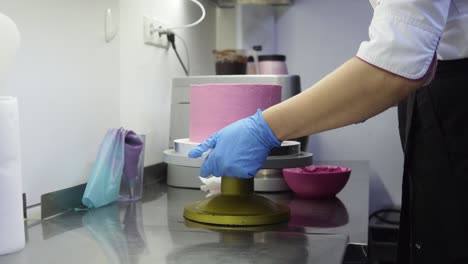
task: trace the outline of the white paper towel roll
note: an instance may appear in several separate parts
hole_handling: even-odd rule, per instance
[[[18,108],[17,99],[12,97],[0,97],[0,213],[0,255],[10,253],[21,250],[25,245],[25,238],[23,214],[22,191],[22,181],[20,155],[19,124],[18,119]]]
[[[0,45],[1,43],[0,50],[0,79],[4,78],[4,75],[9,69],[15,57],[15,55],[19,47],[20,41],[20,35],[16,25],[10,18],[0,13]]]

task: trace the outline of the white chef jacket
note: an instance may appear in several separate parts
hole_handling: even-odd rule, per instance
[[[408,79],[420,79],[424,78],[430,67],[435,54],[440,60],[448,60],[468,58],[468,0],[371,0],[374,10],[373,18],[369,28],[369,40],[362,42],[357,53],[357,57],[375,66]]]

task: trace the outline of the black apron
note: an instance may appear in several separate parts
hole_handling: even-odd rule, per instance
[[[400,104],[398,109],[400,134],[405,155],[403,182],[402,210],[400,224],[398,258],[398,264],[419,263],[432,264],[468,263],[468,59],[449,61],[440,61],[437,70],[434,81],[430,85],[421,88]]]

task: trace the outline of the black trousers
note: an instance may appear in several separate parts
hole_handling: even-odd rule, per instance
[[[405,155],[403,182],[402,213],[400,222],[398,264],[417,263],[432,264],[468,263],[468,59],[439,62],[435,80],[428,86],[421,88],[401,103],[398,110],[399,114],[400,134]]]

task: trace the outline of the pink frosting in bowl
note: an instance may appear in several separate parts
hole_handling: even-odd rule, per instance
[[[298,197],[305,198],[328,198],[336,196],[344,187],[348,181],[352,170],[349,168],[337,166],[323,165],[317,166],[313,165],[300,168],[291,168],[283,169],[283,175],[286,182],[290,188]]]

